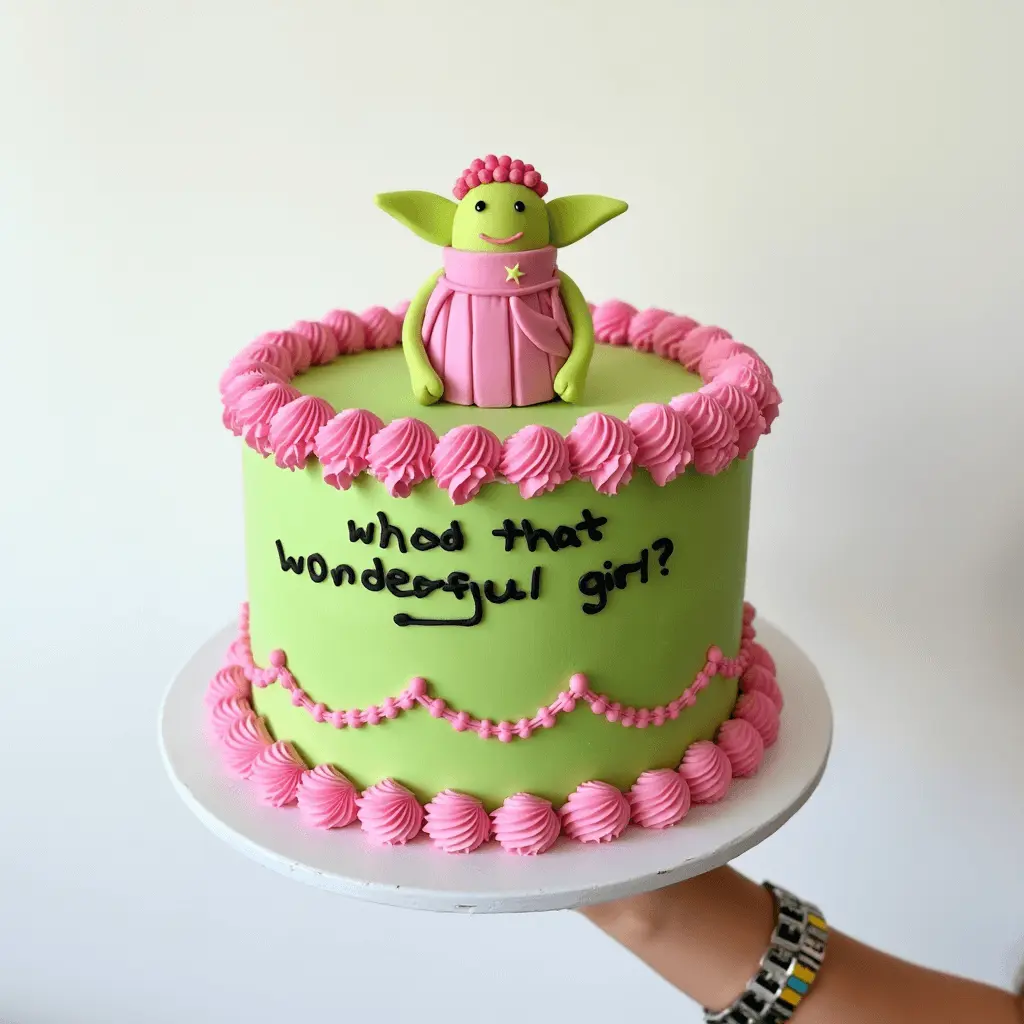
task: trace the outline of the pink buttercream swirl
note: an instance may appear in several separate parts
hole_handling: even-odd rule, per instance
[[[455,854],[472,852],[488,840],[491,828],[490,818],[482,804],[477,798],[448,789],[438,794],[426,806],[423,830],[430,838],[434,845],[446,853]]]
[[[317,321],[299,320],[289,329],[292,333],[300,335],[307,340],[310,350],[311,363],[315,365],[323,365],[332,362],[339,354],[338,340],[332,328],[327,324]]]
[[[266,363],[256,362],[240,364],[236,375],[228,381],[222,394],[222,404],[223,408],[222,423],[236,435],[242,433],[237,420],[239,401],[250,391],[269,383],[288,383],[276,368]]]
[[[270,420],[268,440],[270,449],[274,452],[276,466],[292,470],[304,468],[309,457],[313,452],[315,439],[320,429],[334,417],[334,409],[326,400],[312,395],[303,395],[278,410]]]
[[[291,360],[292,370],[292,376],[302,373],[309,369],[312,361],[311,345],[308,338],[301,334],[290,330],[268,332],[257,339],[252,346],[268,345],[280,348],[287,352]]]
[[[230,664],[220,669],[211,680],[207,688],[205,698],[207,705],[211,707],[223,700],[234,697],[249,698],[251,694],[251,684],[244,671],[239,665]]]
[[[518,855],[530,856],[544,853],[552,847],[558,838],[560,830],[559,819],[550,802],[542,798],[526,793],[518,793],[509,797],[492,814],[494,837],[507,852]]]
[[[596,410],[580,418],[566,439],[569,451],[571,468],[577,477],[591,481],[598,492],[607,495],[615,495],[620,487],[628,484],[632,476],[637,447],[631,430],[624,421]]]
[[[702,392],[718,401],[736,424],[738,435],[738,455],[741,459],[752,451],[761,435],[765,432],[766,424],[756,400],[751,394],[728,382],[720,376],[704,387]]]
[[[656,329],[661,322],[672,315],[669,311],[652,307],[638,312],[632,319],[627,332],[627,341],[635,350],[643,352],[650,352],[654,350],[653,340]]]
[[[252,389],[242,396],[237,405],[236,419],[243,438],[248,445],[265,457],[272,451],[269,439],[271,421],[277,412],[289,403],[301,397],[301,393],[291,385],[273,382]]]
[[[294,802],[299,784],[307,767],[305,763],[289,743],[278,741],[265,748],[252,762],[249,778],[254,785],[257,793],[263,801],[277,807],[285,806]]]
[[[714,382],[731,384],[752,396],[756,402],[765,421],[764,433],[769,433],[771,425],[778,416],[781,397],[772,380],[766,365],[749,351],[733,356],[723,363]]]
[[[371,438],[384,427],[383,421],[373,413],[362,409],[348,409],[339,413],[319,430],[314,441],[314,451],[322,466],[325,482],[338,489],[345,490],[350,487],[354,479],[369,466],[368,452]]]
[[[562,825],[567,836],[582,842],[607,842],[617,838],[625,830],[630,818],[630,805],[623,793],[615,787],[603,781],[589,781],[581,784],[568,798],[561,811]]]
[[[391,311],[397,322],[400,328],[403,326],[406,314],[409,308],[410,304],[409,300],[402,300],[393,307]]]
[[[650,403],[637,406],[627,419],[636,443],[635,464],[647,469],[658,486],[664,486],[679,475],[693,459],[692,436],[689,425],[685,418],[670,406]]]
[[[691,797],[688,785],[678,772],[668,769],[647,770],[639,776],[630,791],[630,803],[633,822],[641,827],[660,829],[675,825],[685,817],[691,805]]]
[[[414,418],[402,418],[393,421],[373,436],[370,441],[368,453],[369,466],[374,475],[383,483],[392,497],[408,497],[414,487],[430,476],[430,459],[438,440],[432,429],[426,423]]]
[[[691,429],[694,454],[694,467],[697,472],[706,475],[716,475],[727,467],[738,455],[738,430],[735,423],[719,401],[702,391],[675,396],[669,404],[685,418]]]
[[[776,741],[780,726],[780,713],[774,702],[764,692],[750,691],[740,695],[736,703],[733,713],[733,718],[749,722],[758,732],[765,747],[769,747]]]
[[[475,497],[483,485],[494,481],[500,466],[502,455],[502,446],[497,436],[484,427],[472,423],[453,428],[439,440],[432,454],[431,468],[438,486],[448,491],[454,505],[461,505]]]
[[[737,355],[752,352],[749,347],[736,341],[728,332],[721,328],[715,328],[716,333],[707,343],[701,356],[698,369],[701,376],[707,382],[713,379],[718,375],[725,363]]]
[[[390,348],[398,344],[401,334],[400,324],[389,310],[381,306],[372,306],[359,315],[364,327],[366,348],[374,350]]]
[[[755,665],[759,665],[767,669],[773,676],[777,675],[777,668],[773,657],[767,649],[762,645],[756,642],[751,642],[750,664]]]
[[[296,793],[300,815],[305,823],[314,828],[328,829],[344,827],[357,819],[357,790],[344,774],[332,765],[320,764],[311,770],[304,772]]]
[[[611,345],[627,345],[630,325],[637,312],[635,307],[619,300],[610,300],[595,306],[592,315],[595,339]]]
[[[652,340],[653,351],[662,357],[679,363],[692,372],[695,368],[701,349],[697,344],[689,343],[688,338],[699,337],[700,328],[697,322],[691,318],[683,316],[669,316],[659,322],[653,333]]]
[[[364,350],[366,341],[364,322],[354,313],[346,310],[335,309],[325,315],[322,322],[332,330],[337,340],[339,355],[350,355]]]
[[[755,663],[748,667],[740,679],[740,688],[744,693],[759,692],[767,696],[781,713],[783,705],[783,698],[777,682],[775,674],[763,666]]]
[[[284,381],[290,380],[294,373],[292,359],[287,350],[279,346],[268,345],[257,341],[247,346],[231,360],[219,379],[220,391],[222,395],[233,378],[246,369],[249,364],[263,364],[273,367]]]
[[[507,155],[497,156],[490,154],[485,157],[474,159],[458,178],[453,187],[453,194],[457,200],[463,199],[468,192],[479,185],[494,182],[509,182],[522,185],[534,191],[541,198],[548,192],[548,185],[543,181],[533,165]]]
[[[504,442],[499,472],[512,483],[518,485],[522,497],[528,499],[552,490],[570,480],[572,476],[569,451],[565,438],[551,427],[531,425],[519,430]]]
[[[726,755],[730,763],[733,777],[744,778],[754,775],[760,766],[764,756],[764,742],[759,732],[750,722],[734,718],[723,723],[718,732],[717,745]]]
[[[234,724],[254,711],[247,697],[231,696],[218,701],[209,707],[209,720],[211,728],[215,736],[223,738]]]
[[[421,832],[424,815],[423,809],[413,794],[400,784],[389,778],[382,781],[364,791],[357,801],[359,819],[362,827],[371,841],[380,844],[394,846],[404,845]]]
[[[692,800],[695,804],[709,804],[724,799],[730,787],[732,775],[731,763],[723,750],[715,744],[707,740],[695,742],[688,747],[678,770],[680,774],[688,784]]]
[[[226,767],[234,774],[242,778],[249,778],[255,759],[273,742],[262,719],[253,712],[232,724],[222,737],[222,750]]]

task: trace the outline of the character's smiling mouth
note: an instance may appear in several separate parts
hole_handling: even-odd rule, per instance
[[[504,245],[509,244],[518,240],[523,236],[524,232],[521,230],[505,238],[495,238],[483,233],[479,233],[479,238],[490,244],[497,245]]]

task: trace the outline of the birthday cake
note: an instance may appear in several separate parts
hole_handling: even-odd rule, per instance
[[[544,200],[548,187],[531,164],[492,155],[472,163],[455,182],[454,201],[428,192],[389,192],[376,198],[382,210],[441,250],[441,265],[405,304],[353,313],[342,309],[262,335],[232,359],[220,382],[225,426],[242,438],[248,592],[235,639],[207,692],[210,730],[229,770],[272,806],[294,806],[295,827],[362,828],[367,841],[386,846],[425,841],[450,854],[498,847],[516,854],[542,854],[560,841],[606,842],[628,830],[683,825],[691,805],[721,801],[735,781],[754,774],[778,732],[782,702],[771,655],[755,641],[754,612],[743,600],[753,450],[772,426],[781,402],[770,371],[754,351],[723,329],[663,310],[610,301],[593,306],[562,268],[562,250],[626,210],[625,203],[592,194]]]

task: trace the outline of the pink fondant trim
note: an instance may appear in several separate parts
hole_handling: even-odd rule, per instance
[[[684,471],[713,476],[750,453],[777,416],[781,399],[768,368],[749,347],[733,340],[723,328],[696,325],[696,321],[653,308],[639,311],[617,299],[592,307],[595,336],[600,343],[633,347],[700,370],[705,384],[695,393],[676,396],[670,404],[692,418],[693,459],[685,442],[661,459],[660,436],[633,439],[633,426],[651,414],[642,402],[626,420],[593,411],[583,416],[565,438],[549,428],[527,425],[501,443],[500,479],[518,485],[525,498],[542,494],[573,478],[588,480],[603,494],[627,485],[636,467],[646,469],[660,487]],[[350,311],[334,310],[321,323],[301,321],[290,331],[265,333],[236,356],[220,380],[225,400],[224,424],[262,454],[286,469],[299,468],[307,455],[314,424],[325,415],[326,402],[313,413],[292,411],[291,405],[305,397],[285,382],[309,365],[308,354],[317,362],[395,343],[399,318],[382,307],[371,307],[360,317]],[[384,482],[393,496],[406,497],[419,482],[431,477],[456,500],[471,500],[473,485],[452,487],[450,473],[441,482],[433,466],[450,467],[449,451],[437,452],[438,445],[452,446],[420,420],[409,418],[375,426],[366,441],[375,456],[368,469]],[[533,463],[542,461],[538,447],[550,433],[574,450],[573,465],[551,462],[530,473]],[[325,482],[342,489],[367,468],[363,452],[333,469],[324,468]],[[254,381],[233,381],[252,369],[256,358],[260,367],[280,375],[277,388],[266,391]],[[487,483],[494,457],[489,455],[487,466],[480,468],[480,487]],[[279,424],[300,425],[271,431],[270,420],[277,416]],[[519,294],[551,285],[520,287]],[[676,344],[673,329],[686,341]],[[659,461],[651,462],[651,452],[659,453]],[[500,245],[511,239],[489,239]],[[385,444],[376,438],[386,431]]]
[[[733,716],[719,729],[719,742],[697,741],[684,750],[677,771],[662,767],[643,772],[626,794],[600,779],[582,783],[556,812],[549,801],[528,793],[514,793],[488,817],[479,799],[471,794],[446,790],[424,805],[395,779],[385,778],[360,793],[335,765],[319,764],[310,769],[289,742],[273,740],[263,719],[250,709],[251,685],[268,686],[272,676],[292,690],[293,704],[308,701],[286,669],[284,651],[272,651],[270,670],[254,667],[248,643],[248,605],[242,605],[239,639],[229,647],[226,665],[211,679],[206,698],[213,733],[230,771],[250,780],[262,798],[277,807],[298,802],[300,818],[311,828],[343,828],[358,818],[370,841],[391,847],[413,841],[423,832],[446,853],[471,853],[493,839],[512,854],[535,855],[548,851],[561,833],[580,842],[606,842],[620,837],[630,821],[638,827],[663,829],[681,822],[693,803],[714,803],[726,796],[733,780],[757,772],[763,752],[777,733],[777,710],[758,690],[753,699],[740,698]],[[426,681],[416,677],[397,701],[391,698],[365,712],[328,712],[323,704],[313,705],[312,714],[321,723],[341,714],[341,725],[373,725],[419,703],[434,713],[444,702],[426,697]],[[704,686],[712,675],[736,676],[749,664],[765,671],[771,655],[754,642],[753,607],[744,604],[741,648],[735,658],[726,658],[716,647],[709,650]],[[590,701],[592,710],[626,726],[660,725],[658,709],[622,709],[603,697]],[[573,701],[592,695],[584,675],[573,675],[567,697]],[[563,693],[548,709],[542,725],[554,725],[556,712],[571,711]],[[478,722],[489,727],[485,735],[511,739],[511,723]],[[453,728],[468,728],[473,719],[458,713]],[[760,717],[749,714],[760,703]],[[759,727],[771,723],[767,736]]]

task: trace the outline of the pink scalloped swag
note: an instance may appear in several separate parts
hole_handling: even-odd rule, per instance
[[[380,479],[393,497],[407,497],[418,484],[432,477],[457,506],[473,499],[484,485],[500,479],[518,486],[525,499],[544,493],[574,478],[590,481],[598,492],[611,495],[629,483],[635,468],[644,468],[659,487],[687,471],[713,476],[752,451],[762,434],[769,433],[781,401],[770,370],[751,348],[734,340],[726,330],[653,308],[640,311],[615,299],[592,308],[596,340],[604,344],[626,346],[672,360],[701,375],[704,385],[695,393],[678,395],[665,405],[641,404],[624,420],[597,411],[584,414],[566,437],[549,427],[530,424],[503,441],[481,425],[465,424],[438,438],[425,422],[407,417],[386,425],[370,411],[355,409],[336,410],[325,400],[302,395],[288,382],[308,368],[368,349],[383,349],[399,344],[406,303],[390,311],[378,305],[360,314],[334,309],[319,322],[299,321],[289,330],[262,334],[232,360],[220,381],[224,424],[264,457],[272,456],[282,469],[303,469],[312,456],[321,462],[325,483],[346,490],[363,470]]]
[[[736,658],[726,658],[718,647],[709,648],[706,662],[691,685],[672,701],[652,708],[625,707],[592,689],[585,674],[572,675],[568,688],[530,718],[495,723],[449,707],[443,698],[429,695],[427,682],[417,676],[397,696],[365,709],[331,709],[306,695],[288,669],[284,651],[271,651],[268,668],[255,666],[251,652],[247,604],[242,607],[238,638],[230,645],[223,668],[211,679],[206,696],[211,730],[220,745],[226,767],[235,775],[250,780],[262,800],[279,807],[297,803],[302,820],[313,828],[340,828],[357,821],[372,842],[390,846],[404,845],[424,832],[438,849],[448,853],[470,853],[493,839],[508,852],[529,856],[549,851],[560,835],[589,844],[616,840],[629,825],[661,829],[683,821],[692,804],[712,804],[725,798],[734,779],[756,774],[766,750],[777,739],[782,700],[771,653],[755,642],[754,609],[745,603],[740,646]],[[392,778],[381,780],[360,793],[339,767],[330,764],[308,765],[289,742],[274,741],[263,718],[256,714],[251,704],[252,688],[278,684],[290,692],[293,705],[304,707],[315,720],[339,728],[373,727],[419,707],[456,729],[503,742],[526,739],[537,729],[555,727],[560,716],[574,711],[581,702],[611,723],[642,729],[661,726],[695,704],[699,694],[717,676],[739,679],[741,693],[731,717],[719,728],[716,741],[698,740],[685,750],[677,769],[659,768],[643,772],[626,794],[602,780],[583,782],[557,811],[548,800],[526,793],[512,794],[490,816],[475,795],[446,789],[423,806],[408,789]]]

